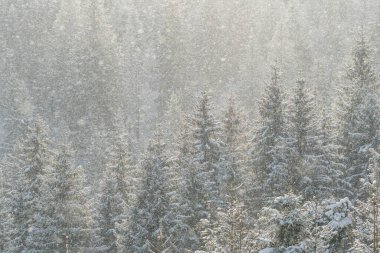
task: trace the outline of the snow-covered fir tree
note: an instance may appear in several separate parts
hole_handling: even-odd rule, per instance
[[[353,246],[352,241],[353,216],[354,208],[352,204],[348,198],[344,198],[337,201],[332,199],[322,202],[324,210],[323,209],[323,214],[319,222],[322,229],[318,232],[319,238],[318,246],[319,252],[326,253],[340,253],[347,252]]]
[[[135,204],[136,199],[135,192],[138,186],[139,181],[136,169],[136,161],[131,152],[133,149],[131,139],[126,135],[119,135],[114,138],[109,155],[109,161],[103,179],[97,210],[97,214],[95,218],[95,229],[97,230],[96,239],[96,250],[100,252],[124,252],[126,249],[124,243],[124,239],[128,224],[128,217],[131,211],[131,207]]]
[[[176,93],[174,92],[173,91],[169,98],[167,105],[167,107],[164,113],[162,125],[165,125],[165,140],[168,141],[173,138],[173,134],[174,132],[174,136],[178,133],[183,116],[183,112],[181,106],[180,100]]]
[[[220,224],[218,219],[214,217],[211,217],[211,214],[209,213],[208,217],[204,219],[201,219],[197,225],[197,230],[201,232],[199,232],[201,241],[202,241],[202,248],[203,250],[199,252],[220,252],[223,250],[223,246],[220,239]]]
[[[313,138],[313,145],[312,152],[308,154],[307,170],[307,174],[303,181],[302,191],[306,199],[316,199],[317,202],[333,197],[342,196],[347,194],[343,178],[342,178],[344,167],[339,156],[339,145],[336,144],[336,127],[333,125],[331,109],[321,105],[319,102],[314,110],[321,112],[316,117],[316,134]]]
[[[216,238],[208,240],[208,248],[217,252],[221,251],[226,252],[246,252],[246,246],[244,241],[249,229],[247,209],[244,203],[244,198],[246,195],[246,190],[250,181],[243,175],[252,176],[247,169],[248,153],[247,130],[247,126],[244,120],[243,115],[236,104],[235,98],[231,97],[228,102],[227,110],[224,115],[221,137],[224,143],[223,150],[223,167],[224,171],[223,180],[221,191],[224,204],[222,208],[218,208],[216,217],[216,221],[205,219],[203,221],[204,230],[202,232],[204,241],[209,237],[216,236]]]
[[[169,214],[169,199],[167,171],[168,167],[168,159],[165,154],[165,145],[162,141],[162,136],[158,135],[154,141],[149,146],[146,154],[142,162],[141,168],[143,171],[143,176],[140,187],[137,191],[137,202],[133,208],[130,220],[129,230],[125,239],[125,244],[127,248],[127,252],[165,252],[166,248],[170,247],[168,231],[168,222],[167,218]]]
[[[285,166],[285,178],[286,178],[284,187],[295,192],[299,191],[310,184],[311,168],[313,164],[319,159],[316,156],[317,128],[317,116],[314,110],[315,106],[316,106],[314,98],[311,93],[307,88],[304,80],[301,79],[296,82],[296,86],[293,92],[291,100],[288,131],[288,136],[284,140],[284,144],[282,157],[282,161]]]
[[[222,252],[235,253],[249,252],[251,248],[248,237],[250,231],[248,211],[243,202],[238,199],[230,199],[227,207],[218,209],[217,211],[216,220],[212,221],[211,219],[202,219],[199,225],[201,226],[201,237],[205,245],[205,250],[212,252]]]
[[[9,202],[11,217],[11,222],[9,230],[9,241],[7,244],[7,250],[11,252],[26,252],[40,249],[43,245],[39,245],[37,241],[34,241],[35,236],[40,232],[36,226],[38,218],[43,215],[46,210],[46,206],[44,201],[46,198],[46,186],[47,174],[51,171],[52,158],[52,154],[49,148],[51,144],[48,135],[48,129],[45,123],[41,118],[37,116],[28,125],[24,136],[17,142],[13,156],[13,163],[10,164],[12,170],[16,172],[16,180],[11,189]]]
[[[312,143],[315,132],[316,123],[315,121],[316,113],[313,111],[316,105],[313,97],[311,93],[307,88],[304,80],[301,79],[296,82],[296,86],[293,97],[292,102],[290,119],[291,125],[291,133],[294,139],[294,143],[296,151],[301,158],[312,152]]]
[[[195,183],[195,168],[192,164],[192,151],[193,139],[191,134],[189,118],[183,116],[180,121],[178,128],[179,130],[169,145],[175,147],[171,150],[177,150],[177,152],[171,154],[169,170],[168,174],[169,180],[168,180],[170,192],[170,215],[169,213],[170,226],[169,230],[171,246],[168,252],[192,252],[200,247],[200,239],[195,231],[195,226],[197,223],[197,219],[195,210],[197,209],[194,199],[193,193],[196,192]]]
[[[196,216],[206,218],[209,212],[215,212],[210,216],[214,218],[216,209],[222,205],[221,188],[224,172],[221,166],[223,157],[220,136],[220,128],[212,113],[212,105],[209,96],[204,92],[198,100],[192,120],[192,125],[193,145],[191,166],[194,166],[195,172],[194,178],[196,186],[194,194],[194,199],[197,210],[196,211]]]
[[[47,213],[48,217],[41,217],[46,220],[50,220],[51,224],[46,227],[41,223],[41,229],[52,227],[54,228],[51,235],[44,239],[55,243],[51,246],[50,251],[56,250],[57,252],[78,251],[83,251],[90,246],[88,244],[91,234],[89,233],[90,219],[88,198],[89,194],[85,186],[84,177],[84,171],[81,166],[76,167],[74,163],[74,152],[69,142],[66,139],[60,146],[53,165],[52,174],[50,180],[47,184],[49,193],[47,199],[49,206]]]
[[[8,229],[7,240],[5,243],[5,249],[10,252],[21,252],[27,249],[26,240],[28,233],[28,226],[30,226],[30,221],[29,216],[31,216],[27,207],[27,198],[26,194],[23,190],[21,182],[21,177],[17,178],[18,183],[13,185],[10,189],[5,203],[9,205],[10,222],[6,228]]]
[[[123,252],[123,246],[121,242],[120,243],[122,234],[121,225],[126,213],[126,205],[123,197],[124,191],[120,191],[119,179],[116,171],[109,167],[105,175],[105,177],[101,187],[100,199],[98,201],[95,219],[96,240],[93,246],[95,252]]]
[[[90,236],[89,229],[90,218],[88,203],[88,194],[84,185],[84,172],[82,167],[76,167],[73,162],[74,154],[69,143],[66,139],[60,146],[52,164],[52,168],[47,178],[47,181],[44,186],[44,191],[43,202],[49,204],[44,206],[43,210],[36,218],[36,222],[33,227],[31,237],[36,246],[36,250],[48,252],[84,251],[88,246]]]
[[[109,153],[109,162],[107,165],[108,170],[112,171],[113,174],[116,178],[117,182],[116,186],[117,188],[116,190],[121,194],[126,205],[133,204],[136,199],[134,192],[136,189],[138,182],[138,173],[136,169],[136,159],[133,155],[132,152],[134,149],[132,141],[128,135],[121,135],[114,138],[111,149]]]
[[[243,114],[238,106],[234,97],[231,97],[228,102],[227,110],[225,111],[224,118],[222,122],[222,129],[221,138],[224,144],[224,158],[223,165],[225,174],[224,175],[222,189],[222,194],[227,198],[235,198],[238,194],[240,198],[246,195],[246,190],[250,181],[246,179],[253,176],[253,172],[248,170],[248,127]]]
[[[379,168],[380,154],[376,151],[370,148],[369,173],[367,178],[360,180],[368,197],[366,200],[357,200],[356,205],[356,211],[354,216],[355,224],[353,232],[355,239],[353,246],[350,250],[350,252],[376,252],[379,248],[379,227],[378,223],[379,219],[379,208],[380,194],[379,190],[380,167]]]
[[[202,249],[208,252],[224,252],[228,253],[237,252],[235,253],[244,252],[250,252],[251,246],[249,235],[250,233],[250,226],[248,213],[244,203],[235,196],[235,198],[230,197],[228,200],[227,206],[216,210],[216,217],[211,217],[212,213],[209,213],[207,218],[201,220],[197,225],[197,229],[199,231],[200,238],[203,244]]]
[[[348,190],[352,191],[352,195],[355,199],[363,194],[360,185],[360,179],[368,176],[369,148],[376,148],[378,144],[377,137],[377,132],[379,128],[379,115],[377,73],[375,73],[374,66],[371,60],[371,51],[366,40],[362,34],[356,43],[352,53],[352,64],[347,70],[347,76],[346,81],[340,91],[339,106],[338,114],[340,127],[339,132],[339,143],[341,146],[341,153],[343,157],[343,162],[345,166],[344,176],[348,185]]]
[[[284,94],[282,86],[280,83],[280,75],[278,67],[272,66],[271,81],[267,84],[263,98],[259,101],[259,119],[255,130],[253,144],[253,149],[252,153],[253,157],[253,164],[252,166],[255,171],[255,181],[253,185],[257,186],[257,190],[253,189],[254,198],[264,198],[266,193],[269,194],[281,186],[276,183],[278,172],[281,168],[278,163],[277,159],[280,146],[285,134],[285,109]],[[256,195],[257,192],[260,192],[261,197]]]
[[[8,189],[10,188],[7,182],[6,183],[6,179],[5,175],[8,175],[5,170],[9,167],[7,166],[6,165],[6,160],[4,157],[0,162],[0,252],[1,252],[5,251],[6,243],[8,240],[8,235],[7,228],[9,225],[10,218],[9,203]],[[6,178],[9,180],[9,177]]]
[[[311,218],[308,214],[306,207],[302,205],[301,200],[302,196],[298,196],[291,193],[274,198],[269,205],[269,207],[264,207],[261,212],[259,218],[259,224],[258,231],[256,231],[257,236],[256,251],[263,253],[277,253],[282,252],[286,253],[297,252],[311,252],[312,247],[312,243],[310,235],[310,228]]]

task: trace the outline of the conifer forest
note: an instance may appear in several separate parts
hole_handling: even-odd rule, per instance
[[[380,253],[380,0],[0,0],[0,253]]]

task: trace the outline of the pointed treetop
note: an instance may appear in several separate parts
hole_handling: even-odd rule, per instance
[[[281,76],[280,70],[276,62],[275,64],[271,65],[271,80],[272,84],[276,84],[275,85],[279,84],[280,74]]]
[[[353,49],[352,56],[352,65],[348,69],[347,74],[347,78],[359,86],[359,88],[370,88],[375,83],[377,78],[375,73],[373,69],[372,63],[370,58],[371,54],[371,51],[368,45],[367,41],[363,32],[362,31],[356,41],[356,43]]]

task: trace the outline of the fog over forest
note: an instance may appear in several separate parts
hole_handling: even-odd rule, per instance
[[[0,252],[29,253],[45,252],[176,253],[379,253],[380,151],[380,2],[376,0],[42,0],[0,0]]]

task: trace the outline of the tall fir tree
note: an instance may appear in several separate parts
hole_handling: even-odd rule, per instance
[[[48,193],[45,199],[47,206],[43,216],[38,220],[37,228],[41,231],[45,231],[45,233],[36,234],[36,241],[39,241],[41,245],[45,244],[45,250],[61,252],[74,251],[82,251],[89,247],[88,243],[90,235],[88,231],[90,223],[89,216],[88,193],[84,183],[84,171],[82,167],[76,167],[74,164],[74,153],[69,142],[66,139],[60,146],[54,162],[47,186]]]
[[[341,197],[347,193],[342,175],[344,168],[339,155],[339,147],[336,143],[336,137],[337,139],[335,128],[333,124],[331,108],[322,105],[317,103],[315,111],[316,110],[320,112],[316,117],[317,124],[316,129],[316,134],[313,141],[313,147],[311,155],[310,153],[308,163],[309,167],[306,180],[303,181],[303,192],[306,199],[316,199],[317,202],[334,197]]]
[[[280,75],[278,67],[272,66],[271,81],[266,85],[265,93],[259,104],[259,118],[254,132],[253,147],[252,151],[253,161],[252,166],[255,172],[255,178],[254,187],[251,194],[254,202],[259,203],[263,200],[261,199],[271,194],[279,187],[277,182],[278,174],[280,167],[277,160],[278,155],[282,141],[285,136],[285,108],[286,104],[284,100],[285,96],[280,81]],[[260,192],[260,197],[258,196],[257,192]]]
[[[172,139],[173,141],[173,132],[175,137],[178,134],[180,130],[180,126],[183,116],[182,108],[181,107],[180,100],[176,93],[172,92],[167,104],[167,107],[164,113],[163,118],[165,125],[166,130],[164,134],[165,136],[165,140],[169,143]],[[172,149],[169,151],[173,152],[172,148],[173,148],[177,145],[169,145],[168,149]]]
[[[138,182],[138,177],[136,167],[136,158],[133,154],[134,147],[130,137],[127,135],[122,134],[114,138],[110,153],[109,154],[109,162],[107,166],[114,174],[117,180],[117,191],[122,195],[123,199],[126,204],[133,204],[136,199],[134,192],[136,189]]]
[[[379,168],[380,154],[376,151],[370,148],[369,173],[367,178],[361,180],[361,183],[368,197],[366,200],[357,200],[355,208],[356,210],[354,217],[355,225],[353,229],[353,234],[355,238],[353,245],[349,252],[377,252],[379,248],[379,228],[378,224],[379,218],[379,210],[380,190],[379,186],[380,166]]]
[[[223,180],[224,171],[222,166],[223,152],[220,139],[220,128],[211,111],[212,107],[210,97],[204,92],[201,96],[195,109],[194,115],[192,119],[193,148],[192,155],[193,159],[191,162],[195,169],[195,179],[196,185],[195,200],[199,209],[198,211],[199,217],[203,216],[205,218],[208,212],[215,212],[210,216],[215,216],[216,209],[222,205],[221,191],[221,187]]]
[[[222,132],[221,137],[224,144],[224,168],[225,166],[224,184],[222,188],[223,195],[226,195],[232,197],[237,194],[241,197],[246,194],[246,190],[250,182],[245,178],[252,176],[248,170],[248,125],[242,112],[238,106],[234,97],[230,97],[222,124]],[[238,192],[233,192],[239,188]]]
[[[360,188],[360,179],[368,176],[369,152],[370,147],[376,149],[378,145],[377,131],[379,130],[379,120],[378,89],[377,76],[374,70],[374,67],[370,57],[370,49],[363,35],[361,35],[354,48],[352,54],[352,64],[347,71],[347,80],[344,87],[340,90],[339,107],[338,113],[339,121],[339,143],[341,147],[341,153],[343,157],[343,162],[346,167],[344,173],[345,179],[348,185],[348,190],[353,191],[351,196],[355,199],[362,196],[363,191]]]
[[[102,188],[95,218],[96,240],[94,247],[96,252],[122,252],[123,246],[121,242],[122,238],[122,234],[121,225],[125,216],[126,205],[124,199],[123,199],[125,191],[120,189],[119,180],[117,172],[109,168],[108,169],[101,187]]]
[[[198,235],[196,234],[195,227],[197,223],[196,214],[197,207],[194,201],[195,183],[195,168],[192,163],[192,145],[193,139],[191,135],[189,118],[183,115],[178,123],[178,131],[169,145],[173,147],[168,150],[171,155],[172,155],[168,174],[169,178],[170,198],[170,213],[169,217],[170,221],[170,228],[169,230],[171,246],[168,252],[192,252],[199,248],[200,242]]]
[[[95,218],[95,223],[97,231],[97,238],[96,247],[99,252],[124,252],[125,248],[123,242],[126,231],[126,227],[128,223],[127,217],[130,213],[130,206],[134,205],[136,200],[135,191],[137,186],[138,180],[136,173],[136,162],[131,152],[132,148],[129,136],[121,135],[115,138],[109,154],[110,158],[102,184],[102,191],[98,201],[97,214]]]
[[[260,214],[258,224],[259,224],[257,233],[259,234],[258,238],[257,249],[258,252],[269,252],[273,253],[288,252],[311,252],[310,227],[310,217],[308,214],[306,205],[302,205],[302,196],[290,193],[275,198],[270,201],[268,207],[263,208]]]
[[[10,207],[12,183],[14,178],[14,174],[10,171],[7,171],[12,167],[9,164],[9,157],[5,156],[0,161],[0,218],[0,252],[5,252],[7,245],[9,241],[9,230],[11,223],[11,211]]]
[[[165,154],[165,146],[162,141],[162,137],[158,136],[156,140],[149,145],[147,152],[142,163],[143,176],[140,188],[137,193],[138,195],[136,204],[133,209],[128,232],[125,244],[127,248],[127,252],[163,252],[170,246],[168,232],[168,227],[169,203],[168,180],[167,175],[168,163],[168,159]]]
[[[37,250],[39,246],[34,243],[33,239],[38,218],[44,213],[44,193],[47,174],[51,170],[52,154],[49,148],[50,144],[48,137],[48,128],[42,119],[38,116],[32,120],[28,126],[24,136],[17,142],[13,162],[11,166],[16,168],[14,170],[17,174],[15,184],[11,189],[10,206],[11,217],[10,240],[7,249],[12,252],[17,252]]]
[[[312,163],[318,160],[315,156],[317,136],[317,116],[314,110],[315,106],[316,106],[314,98],[311,93],[307,88],[304,80],[301,79],[297,81],[291,101],[290,110],[288,120],[288,135],[284,140],[284,145],[282,161],[285,166],[286,181],[284,186],[289,191],[298,192],[310,183],[311,172],[310,170]]]
[[[228,102],[227,110],[225,112],[221,132],[221,138],[224,144],[223,149],[223,170],[224,168],[223,183],[221,188],[222,198],[225,203],[223,208],[218,208],[217,213],[217,221],[206,227],[206,234],[210,235],[215,234],[218,238],[214,244],[208,245],[214,248],[211,250],[216,250],[220,247],[227,252],[243,252],[247,249],[244,244],[244,240],[248,233],[249,226],[248,221],[247,208],[244,203],[247,189],[250,182],[246,179],[252,176],[248,171],[248,142],[247,125],[244,119],[243,114],[237,105],[235,100],[232,96]],[[213,224],[213,229],[209,226]]]
[[[315,105],[316,107],[315,101],[310,91],[306,88],[306,84],[304,80],[300,79],[297,82],[294,94],[292,101],[292,110],[290,118],[292,134],[294,138],[296,151],[301,158],[309,154],[313,151],[312,146],[313,142],[313,138],[316,133],[316,120],[316,114],[314,111]]]
[[[320,231],[318,233],[319,240],[318,245],[319,251],[325,253],[336,252],[338,253],[349,252],[349,249],[353,246],[352,241],[353,237],[352,233],[353,225],[353,218],[354,208],[352,204],[348,198],[344,198],[337,201],[337,200],[332,199],[322,202],[323,206],[322,216],[318,222],[321,227]]]

